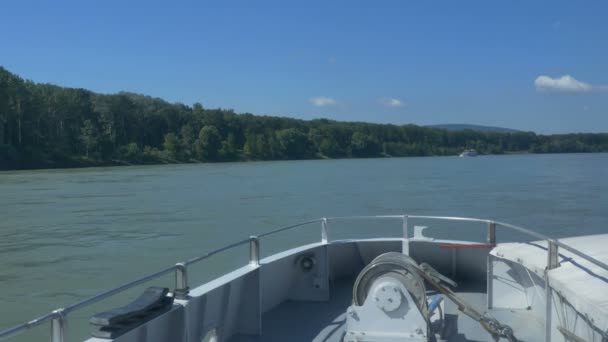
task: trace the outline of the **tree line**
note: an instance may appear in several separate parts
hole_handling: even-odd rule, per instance
[[[358,122],[341,122],[324,119],[307,120],[237,113],[224,109],[206,109],[199,103],[190,106],[179,103],[170,103],[161,99],[125,92],[109,95],[95,93],[87,90],[35,83],[21,78],[0,66],[0,169],[24,169],[29,168],[158,163],[333,158],[384,157],[455,155],[465,149],[473,148],[483,154],[498,154],[512,152],[548,153],[573,152],[608,152],[608,134],[580,134],[538,135],[532,132],[503,133],[481,132],[469,130],[454,131],[410,125],[375,124]]]

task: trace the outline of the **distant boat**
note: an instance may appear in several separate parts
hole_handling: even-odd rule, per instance
[[[478,154],[476,150],[472,149],[467,149],[469,150],[465,150],[458,156],[461,157],[476,157]]]

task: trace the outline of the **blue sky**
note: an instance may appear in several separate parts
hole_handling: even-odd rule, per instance
[[[312,1],[88,1],[43,1],[13,0],[0,3],[0,65],[28,79],[108,93],[125,90],[190,104],[200,101],[206,108],[231,108],[238,112],[309,118],[327,117],[338,120],[423,124],[464,123],[495,125],[547,133],[608,132],[608,1]]]

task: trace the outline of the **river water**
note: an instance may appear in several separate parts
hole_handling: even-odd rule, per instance
[[[608,232],[608,154],[558,154],[554,155],[512,155],[469,158],[445,157],[267,162],[99,168],[13,172],[0,173],[0,322],[1,330],[181,261],[200,255],[225,244],[278,227],[314,218],[353,215],[408,214],[462,216],[488,218],[521,225],[554,237],[561,237]],[[330,238],[365,237],[399,235],[401,222],[330,222]],[[192,285],[248,262],[245,245],[189,270]],[[263,255],[320,238],[320,226],[313,225],[261,240]],[[70,334],[76,339],[87,335],[87,318],[93,313],[134,298],[144,286],[70,316]],[[482,241],[485,227],[468,224],[427,224],[430,235]],[[37,340],[49,332],[47,323],[15,340]],[[500,230],[499,241],[522,240],[523,236]],[[173,286],[171,275],[147,285]]]

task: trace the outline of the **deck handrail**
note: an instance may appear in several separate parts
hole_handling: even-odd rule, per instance
[[[176,283],[175,294],[177,299],[185,299],[188,293],[187,274],[187,266],[207,259],[212,256],[242,245],[249,244],[250,248],[249,264],[255,267],[259,267],[259,239],[265,237],[315,223],[321,223],[321,243],[328,243],[328,223],[332,221],[355,220],[400,219],[403,223],[403,239],[409,239],[408,220],[412,219],[474,222],[487,224],[488,234],[488,242],[496,245],[496,227],[502,227],[517,231],[538,239],[547,241],[548,247],[548,262],[547,269],[557,267],[558,248],[562,248],[608,271],[608,264],[594,258],[572,247],[557,240],[523,227],[499,221],[475,218],[446,216],[410,215],[370,215],[366,216],[347,216],[329,217],[306,221],[291,225],[282,227],[223,246],[198,257],[170,266],[151,274],[139,278],[75,303],[64,308],[60,308],[29,321],[12,327],[0,332],[0,340],[4,340],[51,320],[51,342],[65,342],[65,329],[68,314],[139,285],[158,278],[171,272],[175,272]]]

